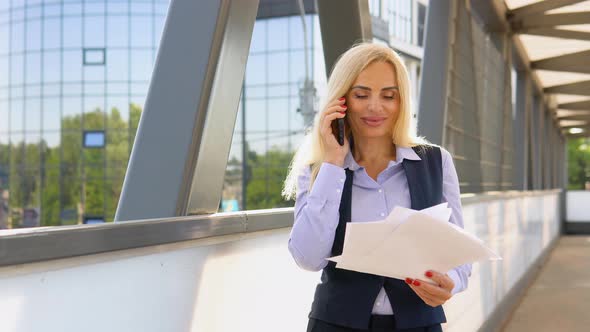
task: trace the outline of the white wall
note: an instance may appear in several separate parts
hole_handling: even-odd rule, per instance
[[[321,274],[302,271],[293,263],[286,246],[290,229],[284,229],[241,236],[230,236],[68,259],[0,268],[0,332],[44,331],[49,332],[162,331],[304,331],[314,290]],[[543,196],[532,196],[464,205],[466,229],[480,237],[505,259],[495,263],[475,264],[468,291],[457,295],[445,307],[449,323],[445,327],[445,331],[475,331],[546,246],[558,235],[559,216],[558,193],[548,193]]]
[[[571,222],[586,222],[590,223],[590,191],[567,191],[566,196],[566,221]]]

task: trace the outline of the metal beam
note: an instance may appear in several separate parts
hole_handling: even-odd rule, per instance
[[[448,67],[451,54],[451,36],[452,24],[451,9],[453,4],[452,0],[430,1],[427,13],[424,55],[422,62],[422,77],[420,81],[419,109],[418,118],[418,133],[427,137],[433,143],[443,145],[444,128],[446,123],[447,94],[449,90]]]
[[[370,14],[367,0],[321,0],[317,2],[321,34],[324,54],[326,74],[328,77],[338,57],[356,43],[364,41],[372,41],[373,37]]]
[[[542,13],[553,9],[575,4],[586,0],[543,0],[545,1],[540,1],[511,10],[508,15],[508,18],[513,19],[520,18],[524,16],[533,14]]]
[[[115,220],[120,221],[181,216],[191,213],[215,213],[218,209],[239,100],[248,52],[258,4],[258,0],[233,1],[229,0],[211,1],[173,0],[170,4],[147,96],[125,178]]]
[[[300,15],[300,13],[297,0],[292,0],[288,1],[282,0],[260,0],[259,6],[258,8],[257,19],[272,18],[296,15]],[[304,9],[306,14],[313,14],[317,13],[317,9],[315,4],[316,0],[303,0]]]
[[[590,62],[590,50],[584,50],[584,51],[548,58],[532,62],[531,64],[531,68],[536,69],[541,69],[559,71],[575,72],[586,73],[590,73],[590,66],[588,65]]]
[[[574,12],[572,13],[565,13],[527,16],[520,19],[511,21],[511,25],[514,32],[520,33],[522,29],[550,27],[565,25],[590,24],[590,12]]]
[[[590,131],[590,123],[585,123],[587,124],[575,125],[571,125],[559,127],[562,130],[574,128],[579,128],[583,129],[587,131]]]
[[[582,115],[570,115],[556,118],[558,119],[558,121],[567,120],[575,120],[586,121],[590,121],[590,113]]]
[[[550,28],[536,28],[532,29],[522,29],[517,33],[523,34],[543,36],[551,37],[568,39],[585,40],[590,41],[590,32],[577,31],[571,30],[560,29]]]
[[[575,102],[560,104],[558,105],[558,109],[573,110],[590,110],[590,100],[585,100],[581,101]]]
[[[584,81],[566,84],[555,86],[545,88],[544,91],[545,93],[568,94],[579,95],[583,95],[590,96],[590,80]]]

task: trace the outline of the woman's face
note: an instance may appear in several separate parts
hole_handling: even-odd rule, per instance
[[[365,68],[359,75],[353,84],[346,96],[346,104],[348,107],[346,114],[348,122],[355,137],[363,137],[372,138],[385,136],[391,137],[393,128],[398,116],[400,104],[399,91],[394,68],[390,63],[384,62],[374,62]]]

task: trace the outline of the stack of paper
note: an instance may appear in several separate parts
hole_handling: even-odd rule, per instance
[[[406,277],[424,279],[424,274],[428,269],[444,273],[459,265],[487,259],[492,260],[502,259],[484,244],[480,239],[466,232],[461,228],[449,222],[451,211],[446,202],[420,211],[399,207],[394,208],[385,220],[372,222],[347,223],[343,251],[342,255],[327,259],[337,263],[336,267],[345,269],[405,280]]]

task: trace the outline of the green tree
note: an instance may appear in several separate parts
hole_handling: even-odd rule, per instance
[[[586,138],[577,138],[575,139],[569,139],[567,143],[568,155],[568,189],[575,190],[585,189],[586,182],[590,181],[590,140]]]
[[[281,194],[284,181],[287,175],[288,169],[294,153],[273,147],[263,155],[258,155],[253,151],[248,151],[248,164],[247,205],[247,210],[283,207],[293,206],[293,201],[285,201]]]

